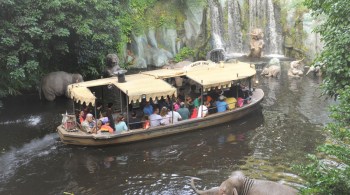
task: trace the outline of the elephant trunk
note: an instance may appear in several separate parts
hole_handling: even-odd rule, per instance
[[[203,191],[197,189],[195,186],[194,182],[195,178],[191,178],[191,186],[196,193],[199,194],[203,194]]]
[[[191,186],[196,193],[202,195],[214,195],[219,194],[219,187],[217,187],[207,190],[198,190],[195,186],[194,182],[195,178],[191,178]]]
[[[311,72],[315,70],[316,69],[312,66],[311,66],[306,74],[307,75]]]
[[[304,58],[300,59],[302,60],[298,60],[296,61],[300,62],[304,60]]]

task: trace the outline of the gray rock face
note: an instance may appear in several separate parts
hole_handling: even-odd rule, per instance
[[[288,55],[286,51],[289,48],[299,49],[295,47],[307,48],[305,52],[308,58],[313,58],[322,48],[322,44],[319,36],[311,31],[317,22],[309,14],[305,14],[301,17],[295,17],[296,10],[294,0],[279,1],[269,0],[210,0],[205,2],[193,0],[180,1],[182,15],[185,19],[182,27],[178,28],[170,27],[161,27],[147,30],[140,34],[133,34],[131,37],[131,43],[126,47],[131,53],[133,57],[132,63],[133,67],[144,68],[149,65],[159,67],[168,64],[169,60],[175,56],[184,46],[203,52],[207,52],[213,49],[223,49],[229,57],[232,54],[248,54],[250,49],[249,44],[249,36],[246,35],[243,27],[246,23],[249,32],[255,28],[262,28],[265,34],[264,38],[265,46],[263,50],[263,55],[275,54],[280,55]],[[285,32],[282,38],[281,9],[287,9],[287,17],[286,28],[293,29],[296,24],[301,23],[300,32],[305,31],[306,37],[300,37],[300,43],[296,47],[295,40],[288,41],[293,35]],[[131,56],[125,56],[126,60]],[[127,55],[129,52],[123,52]],[[244,6],[248,6],[246,10]],[[162,3],[169,3],[165,1]]]

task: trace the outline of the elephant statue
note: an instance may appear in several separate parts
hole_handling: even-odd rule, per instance
[[[264,41],[263,39],[264,35],[262,29],[257,28],[253,30],[251,34],[250,32],[251,37],[250,46],[250,52],[248,56],[249,57],[259,58],[262,57],[262,52],[264,45]]]
[[[270,181],[251,179],[247,177],[240,171],[234,171],[228,179],[222,182],[220,186],[208,190],[202,191],[195,188],[193,180],[192,179],[191,185],[197,194],[206,195],[242,195],[240,194],[249,195],[295,195],[299,192],[297,190],[291,187],[274,182]]]
[[[303,59],[301,60],[292,61],[290,64],[290,69],[288,71],[288,76],[295,77],[299,77],[303,75],[304,73],[304,64],[302,63]]]
[[[280,76],[281,70],[280,60],[276,58],[272,58],[269,62],[267,66],[268,67],[266,67],[262,70],[261,75],[265,75],[267,77],[276,77],[276,78]]]
[[[74,83],[83,82],[83,78],[82,75],[78,74],[73,74],[62,71],[58,71],[56,72],[52,72],[46,75],[42,78],[39,91],[40,97],[41,100],[41,93],[42,91],[45,97],[48,101],[53,101],[56,97],[57,96],[68,95],[67,92],[67,86]]]
[[[106,57],[106,66],[104,71],[103,74],[104,77],[109,77],[113,76],[121,69],[119,65],[119,59],[117,55],[115,54],[108,54]]]
[[[305,74],[307,75],[311,72],[313,72],[315,76],[320,76],[322,75],[321,68],[321,64],[317,63],[319,64],[316,64],[310,67],[307,73]]]

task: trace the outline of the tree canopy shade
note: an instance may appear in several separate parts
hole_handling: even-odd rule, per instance
[[[337,90],[341,89],[350,84],[350,21],[349,12],[350,8],[349,1],[345,0],[319,0],[315,1],[311,0],[306,0],[305,3],[313,12],[316,17],[325,16],[325,21],[314,30],[319,33],[320,33],[325,45],[322,53],[316,61],[324,65],[322,70],[325,74],[324,85],[325,93],[329,95],[333,95],[337,93]]]
[[[121,34],[120,29],[121,25],[117,17],[121,15],[126,15],[127,11],[119,1],[111,0],[79,0],[28,0],[24,1],[14,0],[2,0],[0,3],[0,70],[0,97],[11,95],[19,94],[21,90],[28,89],[37,84],[42,74],[48,72],[56,70],[64,70],[70,72],[78,72],[89,77],[96,77],[104,65],[104,59],[107,53],[111,52],[116,53],[118,48],[117,45],[120,41]]]
[[[350,190],[350,110],[350,16],[349,18],[350,5],[348,0],[306,0],[305,5],[313,11],[314,16],[319,17],[324,17],[323,23],[318,26],[315,31],[321,34],[323,40],[325,45],[321,55],[317,58],[315,62],[323,65],[322,69],[324,77],[324,81],[322,86],[325,94],[333,96],[338,95],[339,104],[331,107],[331,116],[335,121],[327,125],[326,129],[331,135],[328,139],[327,143],[318,148],[318,155],[309,155],[311,162],[307,165],[297,167],[308,182],[307,188],[303,190],[303,194],[348,194]]]

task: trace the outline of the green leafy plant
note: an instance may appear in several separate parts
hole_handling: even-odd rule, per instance
[[[192,57],[194,54],[194,50],[191,49],[187,47],[184,47],[175,55],[174,60],[175,62],[179,62],[184,60],[185,58]]]
[[[48,72],[59,70],[63,70],[69,72],[79,72],[87,79],[98,78],[105,66],[105,56],[109,53],[119,53],[120,58],[130,40],[131,33],[136,33],[141,32],[147,27],[147,23],[143,17],[147,9],[155,4],[158,0],[124,0],[120,1],[110,0],[91,1],[87,0],[78,1],[70,0],[55,0],[51,1],[39,0],[31,0],[20,2],[13,0],[8,0],[4,1],[0,1],[0,67],[3,71],[0,72],[0,97],[19,94],[24,90],[34,88],[40,81],[41,76]]]
[[[326,143],[318,147],[317,151],[317,155],[309,155],[309,164],[295,167],[308,182],[306,188],[302,190],[302,194],[348,194],[350,190],[350,95],[350,59],[349,55],[350,49],[350,34],[348,33],[350,29],[350,20],[348,20],[348,12],[350,9],[350,4],[345,0],[338,0],[320,1],[306,0],[305,5],[312,10],[315,17],[321,17],[325,20],[314,30],[321,34],[325,45],[323,50],[319,57],[315,60],[315,63],[322,64],[322,68],[324,79],[322,87],[324,94],[337,97],[338,104],[330,107],[331,112],[330,116],[335,121],[327,125],[325,129],[328,136]]]

